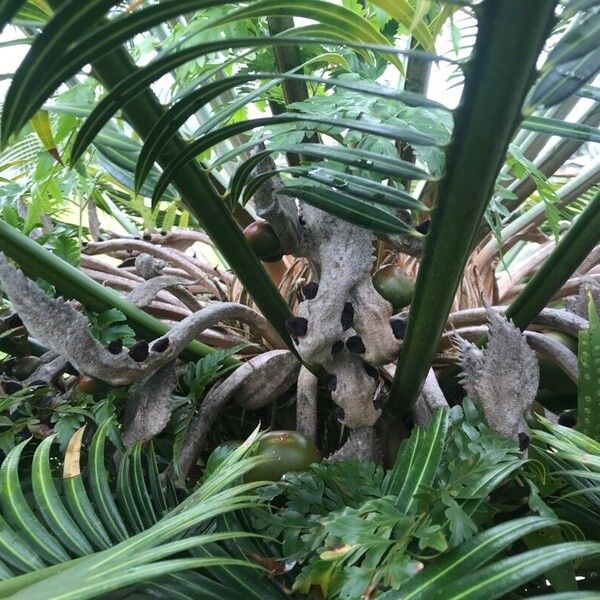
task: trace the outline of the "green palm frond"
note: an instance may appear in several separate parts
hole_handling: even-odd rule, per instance
[[[257,565],[248,561],[241,553],[232,553],[222,544],[225,540],[251,538],[233,518],[239,529],[223,528],[218,524],[223,515],[256,505],[254,490],[259,484],[239,484],[241,476],[261,459],[243,458],[251,442],[231,456],[196,490],[179,503],[174,493],[166,494],[161,486],[152,444],[144,448],[139,444],[124,451],[117,469],[107,466],[107,422],[94,434],[85,468],[82,464],[82,428],[73,436],[64,458],[58,461],[51,453],[54,437],[44,439],[33,452],[30,481],[22,482],[22,453],[30,448],[27,439],[11,451],[0,468],[1,510],[0,558],[4,566],[4,580],[0,585],[0,596],[15,598],[91,598],[132,586],[141,592],[147,588],[167,599],[171,593],[189,593],[199,586],[203,591],[197,598],[236,597],[240,590],[239,579],[244,577],[247,598],[282,598],[281,593],[261,576]],[[61,462],[63,471],[62,480],[52,476]],[[248,541],[258,555],[259,547]]]

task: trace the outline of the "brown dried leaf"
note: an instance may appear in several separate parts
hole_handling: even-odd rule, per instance
[[[539,380],[539,370],[535,354],[528,345],[524,335],[513,323],[508,321],[486,305],[489,325],[489,340],[484,351],[484,361],[481,373],[476,382],[476,390],[488,422],[492,429],[508,437],[516,439],[524,418],[524,414],[536,396]]]

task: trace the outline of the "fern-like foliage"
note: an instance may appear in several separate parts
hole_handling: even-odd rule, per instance
[[[543,581],[546,572],[586,552],[599,553],[600,545],[586,542],[564,542],[551,547],[518,552],[506,559],[503,552],[518,547],[517,541],[540,531],[555,530],[560,523],[540,500],[537,505],[546,515],[509,519],[500,523],[496,519],[498,512],[510,510],[512,496],[519,487],[518,480],[526,477],[526,462],[513,442],[497,435],[483,422],[475,405],[467,399],[464,406],[437,412],[427,428],[416,428],[401,448],[395,466],[388,472],[370,463],[349,460],[331,464],[315,464],[308,473],[286,475],[283,481],[264,492],[277,508],[258,516],[257,522],[268,534],[281,538],[284,558],[295,565],[297,574],[293,588],[305,594],[314,587],[319,587],[324,597],[349,600],[385,592],[376,598],[423,600],[434,598],[502,598],[511,591],[531,581]],[[504,570],[515,574],[509,577],[498,577]]]

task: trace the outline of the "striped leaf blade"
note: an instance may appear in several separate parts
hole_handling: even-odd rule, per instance
[[[32,485],[36,503],[47,525],[65,547],[77,556],[87,555],[93,552],[92,547],[65,507],[58,493],[51,474],[50,457],[50,448],[56,436],[52,436],[43,440],[35,450],[32,467]]]
[[[393,139],[401,139],[411,144],[432,146],[437,144],[431,137],[402,128],[390,126],[374,122],[348,119],[334,119],[305,115],[288,113],[271,117],[253,119],[225,126],[216,131],[204,135],[200,138],[192,142],[166,165],[153,193],[152,198],[152,204],[158,202],[177,171],[190,162],[198,155],[215,145],[235,135],[248,132],[253,129],[286,123],[307,123],[334,128],[347,128],[365,133],[369,133]]]
[[[419,235],[405,223],[389,213],[372,205],[345,194],[331,190],[309,186],[296,185],[283,188],[277,192],[296,198],[355,225],[377,232],[397,234],[408,234]]]
[[[600,544],[593,542],[568,542],[532,550],[509,557],[457,579],[447,585],[437,587],[429,596],[432,600],[493,600],[504,597],[508,593],[538,576],[554,568],[571,561],[600,554]]]
[[[127,529],[113,498],[108,481],[108,473],[104,464],[105,450],[105,443],[109,421],[101,425],[95,434],[91,444],[88,458],[89,480],[93,501],[98,514],[107,530],[115,540],[120,541],[129,537]]]
[[[4,28],[12,19],[17,13],[23,4],[25,4],[25,0],[6,0],[0,4],[0,34],[4,29]]]
[[[312,166],[292,167],[268,172],[254,177],[248,181],[243,190],[241,201],[244,205],[267,179],[282,173],[289,173],[341,191],[360,200],[397,208],[412,209],[427,211],[427,207],[423,205],[416,199],[400,189],[388,186],[354,175],[324,168],[317,165]]]
[[[167,497],[161,484],[153,441],[151,440],[146,446],[144,451],[148,468],[148,475],[150,486],[150,492],[155,512],[161,517],[168,511]]]
[[[437,109],[445,107],[422,96],[399,91],[389,87],[357,82],[288,73],[278,75],[274,73],[259,73],[237,75],[213,82],[189,94],[174,105],[161,116],[147,138],[141,151],[136,170],[136,191],[140,188],[165,143],[174,136],[182,125],[199,110],[219,95],[239,85],[256,80],[271,79],[272,81],[249,94],[240,98],[215,115],[200,127],[200,133],[205,133],[257,97],[285,79],[313,82],[356,91],[369,95],[401,101],[408,105],[429,106]]]
[[[588,142],[600,142],[600,133],[597,128],[578,123],[574,123],[546,117],[531,116],[524,120],[521,125],[523,129],[540,132],[565,138],[578,140]]]
[[[349,33],[353,37],[367,43],[374,43],[391,46],[385,36],[368,21],[361,16],[348,8],[316,0],[309,3],[301,0],[261,0],[247,7],[240,8],[223,17],[209,23],[206,28],[221,27],[226,24],[245,19],[268,16],[284,16],[301,17],[334,26]],[[387,59],[403,73],[403,65],[394,54],[388,54]]]
[[[425,600],[432,591],[446,585],[490,561],[502,551],[519,539],[531,532],[555,526],[559,523],[556,519],[534,516],[511,520],[496,526],[478,534],[447,553],[408,580],[402,587],[400,592],[404,600]]]
[[[51,564],[69,560],[69,556],[59,542],[43,525],[34,514],[23,493],[18,474],[20,455],[29,440],[25,440],[14,448],[7,456],[0,467],[0,503],[3,515],[10,525],[16,529],[30,547],[35,550],[42,559]]]
[[[419,490],[423,486],[431,486],[437,471],[445,444],[449,423],[449,412],[445,409],[439,409],[434,412],[431,420],[415,450],[415,457],[406,473],[402,486],[399,491],[395,504],[402,512],[409,514],[414,511]]]
[[[82,427],[74,433],[68,444],[63,465],[63,486],[67,503],[72,516],[92,545],[97,549],[105,549],[111,546],[110,538],[90,501],[82,479],[80,461],[82,440],[85,427]]]
[[[141,515],[140,508],[136,502],[133,484],[131,478],[132,449],[128,448],[124,453],[119,464],[117,477],[116,496],[118,505],[122,509],[122,514],[128,525],[131,532],[139,533],[145,529]]]
[[[22,572],[27,572],[42,569],[45,565],[44,561],[37,554],[8,524],[0,515],[0,557],[12,567]]]
[[[316,44],[339,45],[364,51],[368,50],[379,53],[388,49],[385,45],[354,43],[342,36],[341,40],[330,39],[329,37],[317,36],[306,38],[295,36],[287,36],[283,38],[246,38],[219,40],[194,45],[154,60],[144,67],[138,69],[128,77],[119,82],[94,108],[80,129],[72,149],[71,162],[76,162],[102,129],[117,112],[121,108],[159,79],[174,69],[190,61],[206,55],[228,49],[245,48],[259,48],[265,46],[271,46],[312,43]],[[434,102],[420,95],[407,95],[403,92],[396,92],[404,94],[403,101],[409,105],[412,101],[416,105],[429,105]],[[443,60],[443,57],[421,52],[418,56],[424,60]],[[405,54],[405,50],[394,48],[394,53]]]
[[[149,527],[154,524],[157,520],[149,491],[146,484],[142,459],[142,444],[140,443],[135,445],[132,449],[130,465],[130,476],[134,496],[134,500],[140,512],[145,527]]]

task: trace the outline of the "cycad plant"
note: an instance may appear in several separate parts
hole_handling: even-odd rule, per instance
[[[600,69],[597,1],[388,1],[173,0],[124,3],[107,0],[1,0],[0,31],[18,31],[29,50],[11,79],[2,108],[0,169],[9,175],[1,200],[0,249],[24,272],[2,257],[0,279],[9,304],[0,342],[10,358],[3,377],[10,434],[1,440],[6,452],[29,431],[43,439],[48,420],[63,443],[85,418],[100,422],[116,412],[127,451],[116,455],[124,472],[137,445],[153,441],[165,450],[163,480],[189,486],[217,438],[244,436],[247,412],[312,438],[332,460],[361,459],[409,470],[422,430],[466,395],[478,402],[490,428],[526,448],[536,422],[530,411],[573,425],[593,438],[598,436],[599,397],[586,376],[597,379],[598,346],[589,342],[576,358],[576,336],[592,335],[599,300],[600,170],[594,157],[574,176],[567,167],[587,142],[600,142],[597,74]],[[454,111],[426,94],[431,69],[442,63],[462,87],[460,103]],[[415,486],[387,492],[402,499],[402,518],[412,519],[410,506],[433,485],[439,463],[418,466]],[[539,576],[540,550],[530,550],[533,567],[495,591],[497,598]],[[474,573],[467,582],[453,583],[457,598],[490,596]],[[364,586],[331,588],[350,598],[379,591],[379,574]],[[546,564],[554,591],[577,591],[573,569],[557,585],[553,564]],[[503,569],[516,569],[517,553],[485,571],[492,585]],[[530,509],[542,513],[539,482],[531,484]],[[440,40],[447,31],[455,48],[442,54]],[[433,436],[428,452],[443,448],[447,440]],[[519,595],[544,590],[540,579],[536,588],[519,588]],[[579,558],[576,542],[567,561]],[[581,576],[593,580],[594,566]]]

